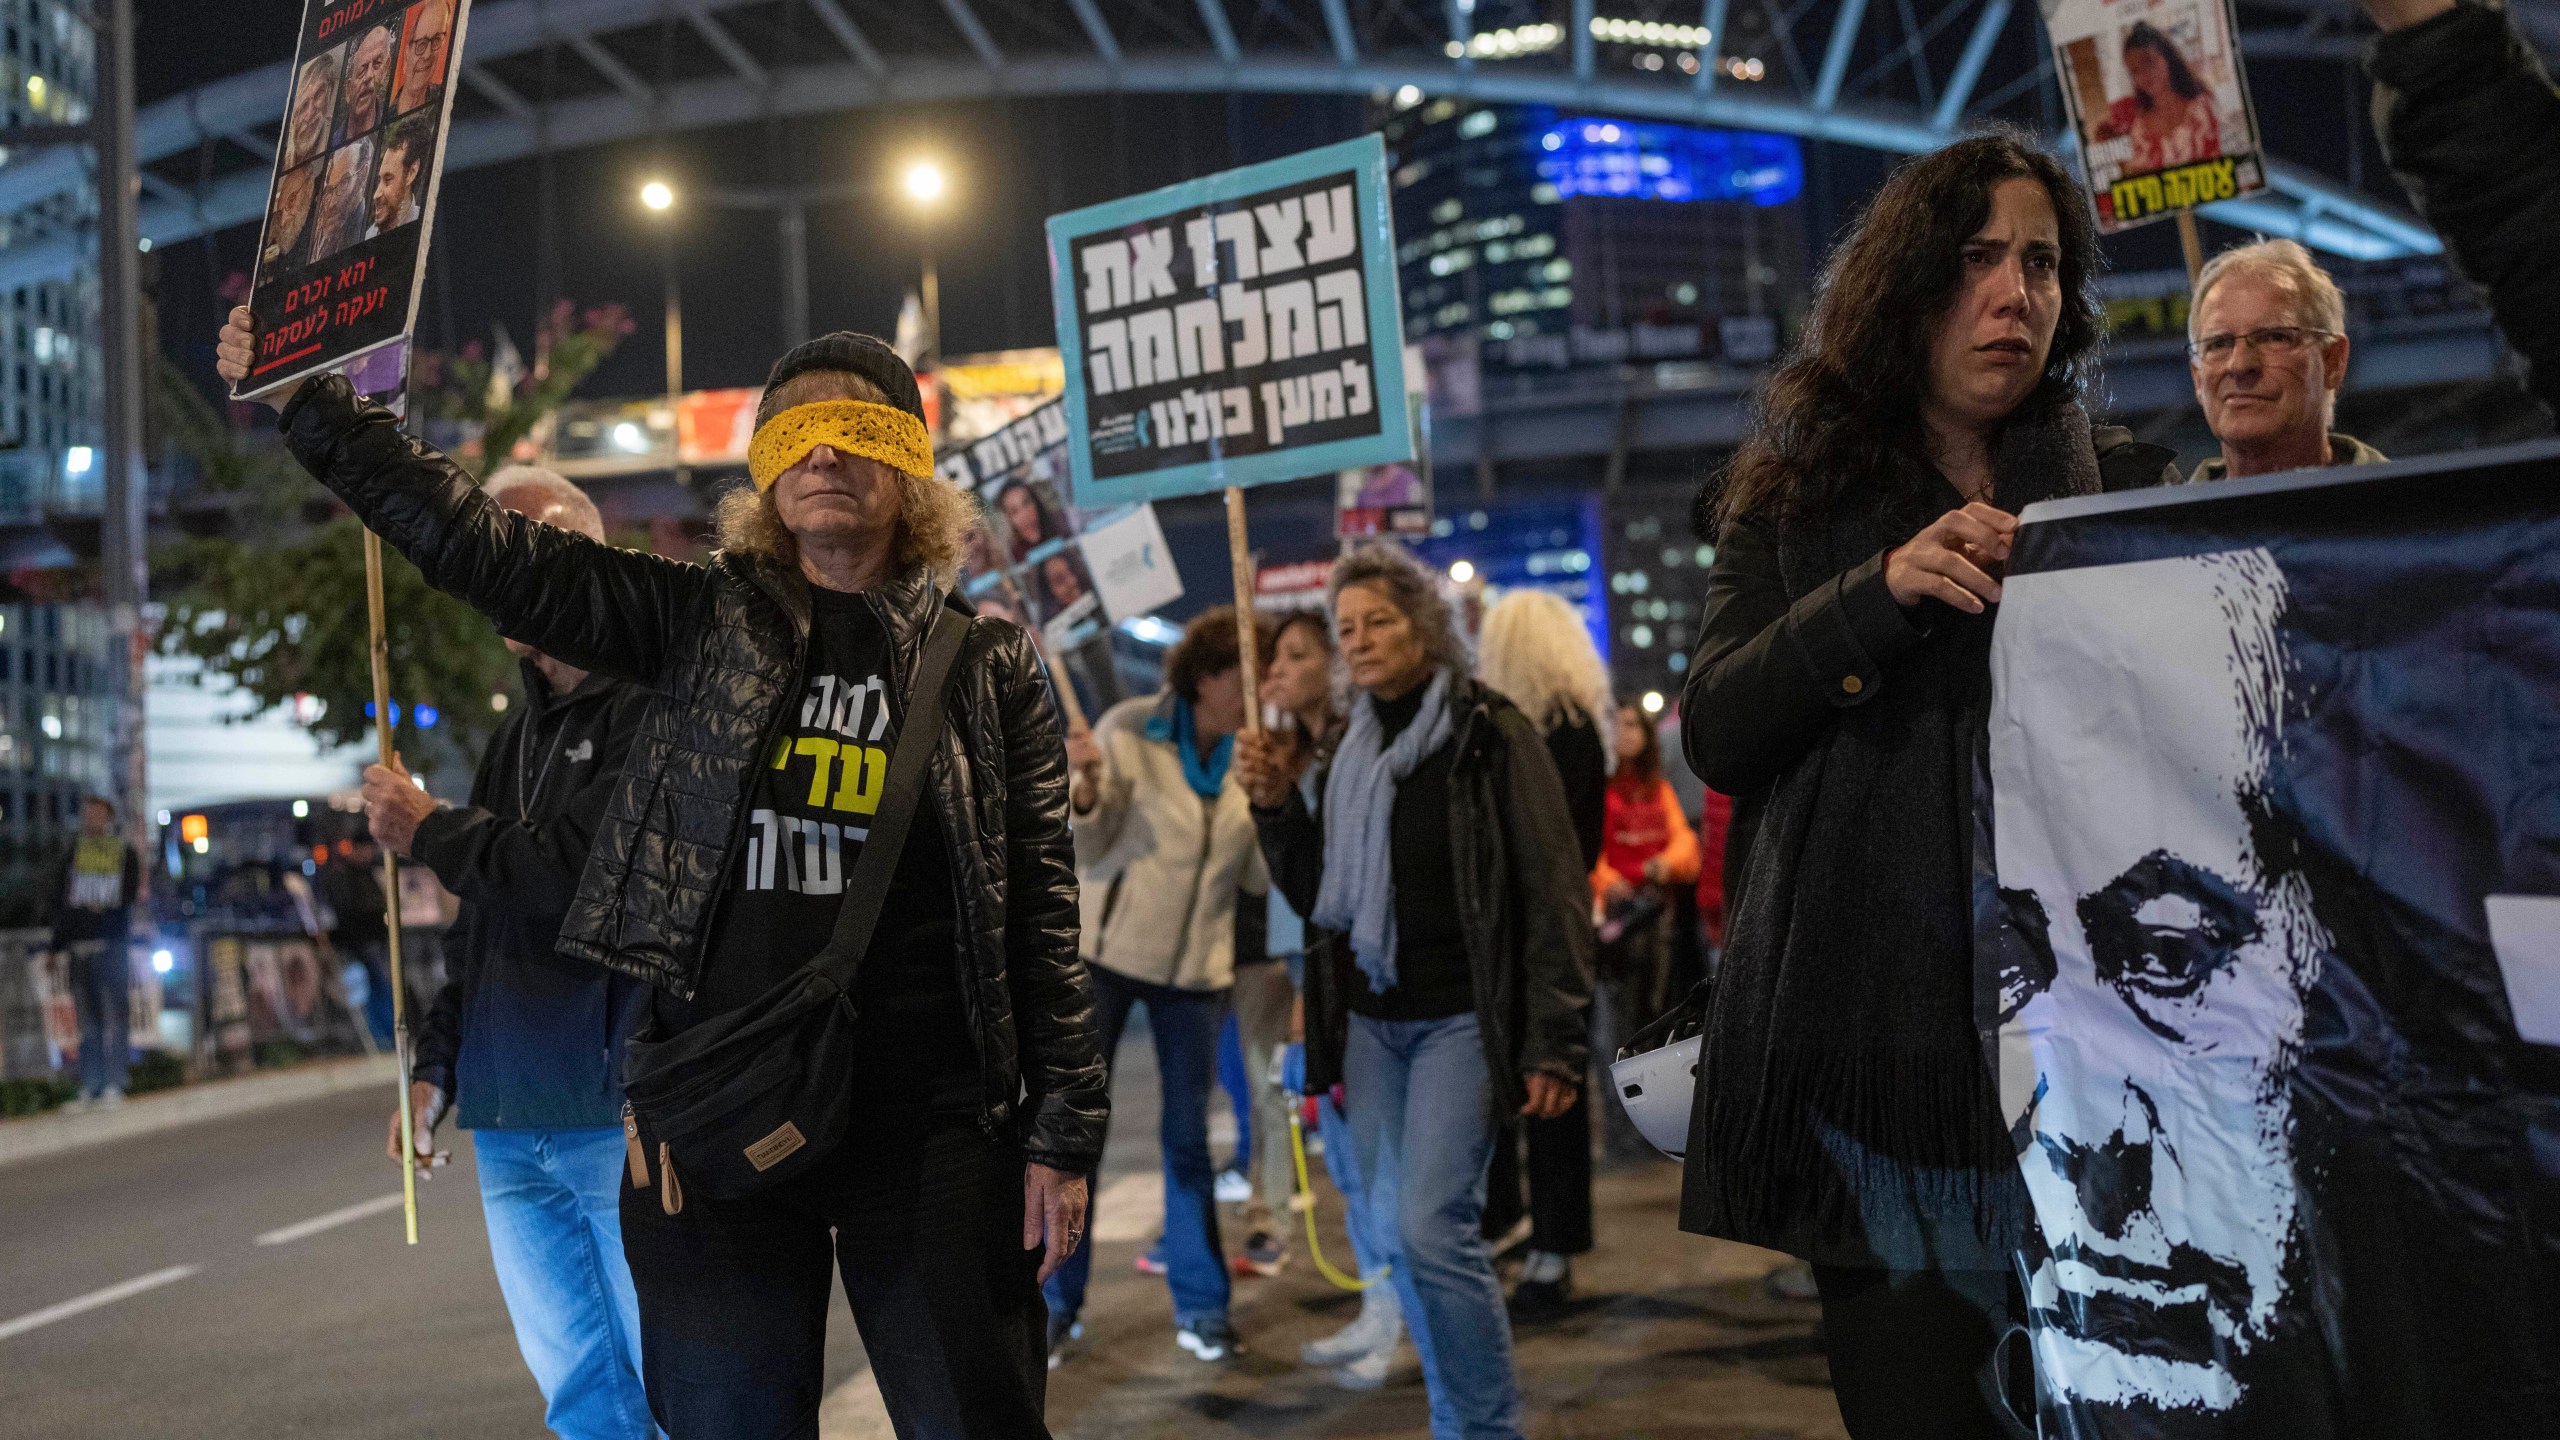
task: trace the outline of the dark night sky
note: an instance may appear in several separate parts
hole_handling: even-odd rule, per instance
[[[581,303],[625,302],[641,328],[586,389],[596,395],[648,393],[661,383],[659,258],[655,231],[631,198],[646,173],[742,185],[887,176],[907,153],[929,146],[949,160],[961,187],[939,236],[946,354],[1051,343],[1041,219],[1049,213],[1356,134],[1366,106],[1353,97],[1099,97],[863,110],[828,117],[700,131],[461,172],[446,178],[419,332],[437,348],[488,336],[498,322],[528,345],[544,266],[540,219],[546,167],[556,210],[555,290]],[[778,236],[769,213],[690,213],[681,224],[688,386],[756,384],[780,345]],[[809,262],[813,328],[889,329],[918,268],[918,230],[895,204],[841,203],[811,212]],[[225,0],[217,22],[198,0],[138,0],[138,90],[146,102],[289,55],[300,0]],[[2341,65],[2259,62],[2249,72],[2271,150],[2341,179],[2360,173],[2367,188],[2405,206],[2372,149],[2361,75]],[[166,345],[208,381],[221,277],[248,267],[256,230],[246,226],[158,252],[157,290]],[[1850,216],[1891,158],[1849,147],[1811,144],[1811,234],[1822,237]],[[2117,269],[2176,266],[2174,230],[2162,224],[2109,243]],[[2209,246],[2233,239],[2208,227]]]

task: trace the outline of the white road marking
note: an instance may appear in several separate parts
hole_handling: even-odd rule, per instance
[[[1090,1239],[1096,1242],[1114,1243],[1151,1240],[1163,1224],[1164,1211],[1163,1194],[1164,1179],[1160,1170],[1125,1174],[1109,1182],[1094,1199],[1091,1206],[1094,1216]]]
[[[254,1243],[260,1246],[276,1246],[291,1243],[318,1233],[401,1206],[404,1197],[398,1191],[352,1205],[259,1235]]]
[[[134,1278],[30,1313],[0,1324],[0,1340],[5,1340],[36,1329],[189,1277],[199,1271],[196,1265],[179,1265]]]

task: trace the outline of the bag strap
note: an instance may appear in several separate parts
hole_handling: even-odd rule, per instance
[[[859,856],[850,872],[831,939],[806,968],[829,979],[849,995],[877,924],[915,812],[920,803],[930,754],[941,744],[950,680],[967,634],[969,619],[937,602],[905,722],[890,754],[881,800]]]

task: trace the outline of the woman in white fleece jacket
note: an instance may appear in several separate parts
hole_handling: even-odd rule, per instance
[[[1071,810],[1082,893],[1082,952],[1092,973],[1104,1054],[1112,1057],[1131,1008],[1147,1006],[1162,1092],[1160,1136],[1165,1178],[1165,1259],[1179,1347],[1204,1362],[1224,1359],[1237,1348],[1228,1319],[1230,1283],[1218,1230],[1207,1122],[1219,1027],[1227,1003],[1243,919],[1257,955],[1268,881],[1248,800],[1227,773],[1235,735],[1245,721],[1234,609],[1222,605],[1195,617],[1166,659],[1164,690],[1111,708],[1091,732],[1070,736]],[[1092,1259],[1088,1242],[1046,1282],[1053,1366],[1076,1335]]]

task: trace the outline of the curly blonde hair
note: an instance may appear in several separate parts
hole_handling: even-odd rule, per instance
[[[939,584],[951,584],[960,569],[969,532],[983,522],[978,502],[968,492],[940,479],[892,471],[901,489],[896,558],[901,566],[922,565]],[[721,497],[714,512],[716,542],[724,551],[765,556],[793,570],[798,566],[797,541],[780,517],[772,492],[742,485]],[[888,403],[885,393],[864,377],[845,372],[814,372],[808,377],[834,382],[838,398]]]

